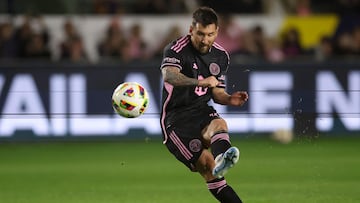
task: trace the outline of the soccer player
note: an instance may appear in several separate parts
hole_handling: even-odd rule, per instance
[[[162,95],[162,110],[160,120],[164,141],[169,151],[192,171],[200,173],[205,180],[210,191],[220,203],[238,203],[242,202],[237,194],[226,182],[224,175],[239,159],[239,150],[231,145],[226,122],[208,103],[211,99],[215,102],[223,105],[242,106],[248,99],[248,93],[240,91],[229,94],[225,91],[225,77],[229,64],[229,55],[219,44],[215,43],[219,27],[217,15],[213,9],[206,7],[201,7],[194,12],[188,35],[179,38],[165,47],[161,68],[164,83]]]

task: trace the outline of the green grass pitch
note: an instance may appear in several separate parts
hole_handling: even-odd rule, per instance
[[[6,143],[0,144],[0,203],[160,203],[209,203],[216,202],[208,191],[202,178],[196,173],[192,173],[169,153],[160,140],[152,140],[145,142],[144,140],[132,141],[119,140],[119,141],[96,142],[30,143]],[[360,138],[351,138],[343,136],[332,138],[321,138],[315,141],[297,140],[288,145],[279,144],[265,138],[244,138],[233,140],[233,145],[238,146],[241,152],[240,161],[226,176],[228,182],[238,193],[245,203],[323,203],[340,202],[345,203],[360,202]]]

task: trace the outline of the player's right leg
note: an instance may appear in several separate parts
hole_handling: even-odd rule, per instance
[[[215,159],[215,166],[212,171],[212,173],[214,176],[219,178],[224,177],[225,173],[237,163],[240,155],[239,149],[235,147],[231,147],[223,153],[218,155]]]
[[[216,165],[213,169],[212,174],[216,177],[220,178],[224,176],[227,171],[235,165],[238,161],[240,154],[238,148],[231,146],[228,130],[226,123],[223,119],[219,118],[211,121],[209,125],[208,125],[203,133],[204,139],[208,141],[213,155],[215,157],[215,161]]]

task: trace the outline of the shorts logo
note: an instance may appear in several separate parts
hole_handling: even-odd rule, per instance
[[[212,75],[218,75],[220,73],[220,69],[219,65],[215,63],[211,63],[209,66],[209,70]]]
[[[202,146],[202,144],[200,140],[198,139],[194,139],[190,141],[189,146],[190,150],[193,152],[199,152],[201,150]]]
[[[225,75],[220,75],[222,76],[218,77],[218,80],[225,80]]]

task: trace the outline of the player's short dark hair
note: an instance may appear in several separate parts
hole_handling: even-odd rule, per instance
[[[192,25],[194,26],[198,23],[204,26],[206,26],[212,24],[216,24],[214,25],[218,26],[218,17],[216,13],[212,8],[206,7],[201,7],[199,8],[193,12],[193,18]]]

